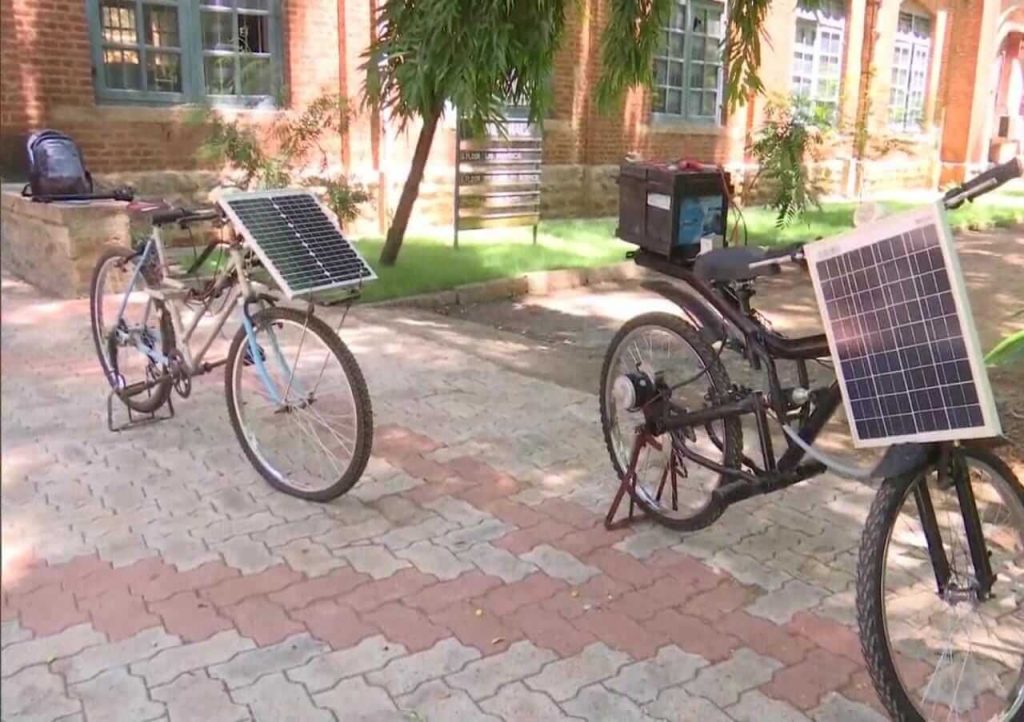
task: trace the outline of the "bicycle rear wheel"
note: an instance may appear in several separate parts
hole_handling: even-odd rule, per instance
[[[137,388],[160,377],[161,371],[151,358],[140,350],[139,345],[159,352],[165,357],[175,348],[175,336],[168,312],[145,293],[146,283],[141,273],[132,281],[136,266],[133,260],[136,254],[128,248],[113,245],[102,252],[94,268],[90,286],[90,304],[91,330],[96,352],[105,377],[112,388],[122,391]],[[161,407],[167,400],[172,388],[171,377],[166,377],[152,387],[134,394],[118,394],[119,398],[130,408],[141,413],[150,413]],[[120,323],[114,324],[123,303],[125,308]]]
[[[232,426],[249,461],[272,486],[295,497],[325,502],[346,493],[361,476],[368,461],[372,443],[372,411],[368,390],[355,358],[334,331],[316,316],[287,308],[267,308],[252,316],[254,343],[250,342],[244,327],[239,329],[229,349],[225,375],[227,404]]]
[[[992,568],[996,575],[991,597],[980,601],[956,485],[940,484],[935,471],[885,481],[874,500],[862,537],[857,585],[857,606],[863,651],[877,693],[893,718],[902,722],[947,720],[1019,722],[1024,716],[1024,491],[1010,468],[989,451],[964,447],[952,451],[965,462]],[[931,506],[951,573],[945,589],[940,595],[922,519],[928,519]]]
[[[690,411],[721,403],[730,385],[727,373],[719,358],[694,327],[679,317],[664,313],[648,313],[628,321],[612,340],[603,365],[600,392],[600,412],[605,441],[613,467],[620,481],[629,469],[638,429],[644,422],[643,411],[635,407],[627,386],[623,395],[623,379],[640,375],[650,380],[659,377],[672,389],[672,404]],[[722,512],[711,504],[711,492],[722,483],[722,475],[683,458],[679,450],[684,446],[721,465],[732,468],[739,466],[742,448],[742,429],[738,416],[667,434],[655,440],[660,448],[646,443],[640,450],[636,465],[635,499],[644,510],[662,524],[679,530],[692,530],[706,527]]]

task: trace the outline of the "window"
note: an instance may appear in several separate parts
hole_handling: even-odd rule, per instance
[[[271,103],[279,86],[281,50],[278,8],[280,0],[90,0],[94,53],[94,71],[97,93],[101,99],[132,102],[165,103],[198,102],[208,98],[218,103],[255,105]]]
[[[792,89],[794,94],[807,99],[817,106],[836,112],[838,108],[841,82],[841,63],[845,26],[845,8],[842,0],[826,0],[815,10],[808,9],[803,1],[798,4],[792,75]]]
[[[678,2],[673,5],[669,27],[664,29],[662,46],[656,54],[654,71],[656,94],[652,109],[656,117],[681,118],[703,122],[714,122],[719,118],[722,67],[723,5],[713,2]]]
[[[898,131],[917,132],[923,129],[924,105],[930,56],[931,32],[931,21],[928,17],[908,12],[900,12],[894,48],[889,114],[891,126]]]

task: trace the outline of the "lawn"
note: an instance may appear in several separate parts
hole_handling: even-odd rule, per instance
[[[614,238],[616,219],[547,220],[540,225],[537,245],[533,246],[530,227],[460,233],[460,249],[454,250],[450,233],[433,235],[412,235],[405,240],[397,265],[383,268],[377,261],[383,241],[377,237],[360,240],[357,247],[378,273],[379,280],[368,286],[363,295],[363,301],[375,301],[454,288],[459,285],[515,276],[539,270],[601,266],[625,260],[625,254],[636,247]],[[750,245],[762,245],[806,241],[838,234],[851,228],[855,202],[826,203],[782,231],[775,229],[773,211],[763,208],[749,208],[744,211]],[[955,230],[1004,226],[1024,222],[1024,190],[1016,188],[991,195],[950,214],[950,222]],[[895,212],[918,205],[911,201],[882,201],[886,213]]]

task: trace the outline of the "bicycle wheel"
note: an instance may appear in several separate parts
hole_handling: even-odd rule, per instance
[[[997,575],[990,598],[980,602],[956,488],[948,482],[941,488],[935,471],[885,481],[875,497],[863,534],[858,565],[857,606],[863,652],[877,693],[894,719],[903,722],[920,722],[924,720],[996,720],[1018,722],[1024,718],[1024,490],[1008,466],[987,450],[963,447],[954,451],[966,464],[993,572]],[[919,508],[926,509],[930,499],[951,573],[946,590],[940,595]]]
[[[681,318],[666,313],[650,313],[635,318],[626,323],[612,340],[602,368],[600,395],[600,412],[605,441],[613,467],[620,480],[628,469],[638,430],[644,420],[642,410],[636,408],[628,388],[623,388],[625,375],[641,374],[649,379],[662,378],[672,390],[672,403],[689,411],[720,403],[730,385],[727,373],[716,354],[693,326]],[[636,501],[661,524],[681,530],[702,528],[713,522],[722,513],[711,505],[711,492],[724,481],[720,474],[684,459],[678,450],[684,446],[719,464],[729,467],[738,467],[742,448],[742,429],[738,416],[664,435],[657,440],[660,449],[648,444],[641,449],[636,466]]]
[[[234,431],[249,461],[272,486],[291,495],[308,500],[327,501],[346,493],[363,474],[371,450],[373,426],[371,404],[366,384],[354,357],[334,331],[317,317],[289,308],[269,308],[256,313],[252,319],[256,345],[253,351],[243,326],[235,335],[228,354],[225,376],[228,411]]]
[[[111,387],[120,390],[129,389],[156,379],[162,372],[152,359],[140,350],[139,345],[160,351],[165,357],[175,348],[175,336],[168,312],[145,292],[146,284],[142,274],[138,275],[133,286],[129,289],[135,269],[134,252],[127,248],[110,246],[101,253],[94,268],[90,286],[90,308],[92,337],[104,375]],[[128,407],[141,413],[152,413],[166,402],[172,387],[171,379],[167,377],[146,391],[118,396]],[[114,323],[123,302],[126,307],[120,323],[115,329]]]

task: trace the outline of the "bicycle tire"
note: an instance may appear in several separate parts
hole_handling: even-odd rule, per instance
[[[618,348],[633,331],[646,326],[663,328],[676,335],[691,347],[708,373],[715,391],[722,395],[730,386],[730,381],[726,370],[720,359],[700,333],[691,323],[677,316],[661,312],[654,312],[638,316],[630,320],[621,327],[610,343],[602,367],[599,397],[602,428],[606,448],[617,476],[621,480],[625,472],[615,450],[607,390],[613,362],[617,357]],[[720,517],[725,509],[712,503],[709,492],[706,503],[691,515],[684,517],[669,516],[661,512],[658,506],[650,504],[641,494],[631,495],[641,508],[662,526],[682,531],[691,531],[707,527]],[[742,426],[739,417],[723,419],[724,436],[721,463],[728,468],[739,468],[742,451]],[[715,488],[723,483],[724,477],[719,475]]]
[[[105,378],[112,388],[116,388],[116,381],[113,370],[103,350],[104,341],[100,328],[100,288],[101,272],[104,266],[113,259],[121,259],[126,262],[135,255],[133,251],[122,246],[108,245],[103,249],[94,267],[90,283],[90,326],[95,349]],[[129,408],[140,413],[153,413],[167,402],[172,389],[172,382],[169,377],[153,387],[149,396],[143,401],[137,400],[138,396],[118,397]],[[156,303],[160,316],[161,351],[166,357],[175,347],[175,335],[169,314],[162,304]]]
[[[890,539],[901,511],[916,483],[925,482],[929,469],[922,473],[913,473],[885,480],[877,492],[868,515],[862,535],[857,568],[857,614],[862,650],[873,684],[881,702],[896,722],[927,722],[917,709],[900,679],[886,632],[886,623],[883,599],[885,566]],[[1015,493],[1024,507],[1024,489],[1009,466],[991,451],[975,447],[963,446],[957,451],[968,458],[972,457],[1000,476]],[[1022,720],[1024,712],[1020,712],[1013,720]]]
[[[318,502],[327,502],[347,493],[360,478],[368,462],[372,447],[373,427],[372,407],[366,382],[354,356],[337,334],[320,318],[294,309],[279,307],[265,308],[252,316],[253,327],[258,329],[278,319],[308,325],[309,331],[317,335],[338,359],[351,389],[356,408],[357,424],[355,449],[349,466],[337,481],[326,488],[315,490],[304,490],[282,482],[256,453],[244,431],[236,401],[238,397],[234,384],[238,364],[243,360],[246,338],[245,327],[239,328],[230,346],[225,367],[225,391],[229,416],[233,430],[247,458],[265,480],[278,490],[295,497]]]

